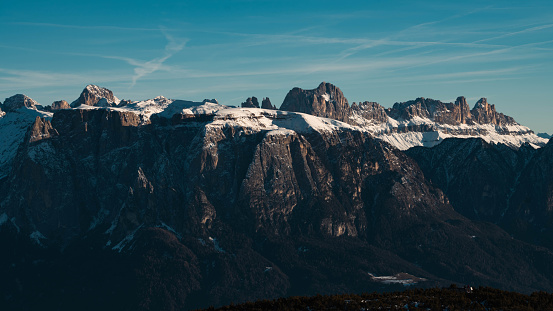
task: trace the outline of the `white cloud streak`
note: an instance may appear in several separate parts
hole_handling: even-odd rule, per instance
[[[143,61],[127,57],[97,55],[97,56],[109,59],[115,59],[125,61],[130,65],[135,67],[130,88],[134,87],[139,79],[160,70],[170,71],[169,67],[165,66],[164,62],[183,49],[187,41],[182,39],[176,39],[164,29],[161,30],[168,42],[165,47],[163,56],[152,59],[148,61]]]
[[[137,28],[130,27],[126,27],[103,25],[78,25],[64,24],[48,23],[26,22],[12,22],[7,24],[27,26],[49,27],[60,28],[76,29],[95,30],[113,30],[136,31],[159,31],[159,28],[147,28],[135,27]]]
[[[495,40],[509,37],[519,35],[546,29],[553,28],[553,24],[545,24],[547,25],[542,25],[524,29],[523,30],[507,33],[502,35],[484,39],[478,40],[473,42],[473,43],[477,43]]]

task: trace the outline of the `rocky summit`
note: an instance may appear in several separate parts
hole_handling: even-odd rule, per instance
[[[280,108],[280,110],[301,112],[314,115],[320,117],[325,117],[347,122],[349,115],[349,105],[341,90],[337,87],[329,83],[322,82],[315,90],[304,90],[300,88],[293,88],[286,96]]]
[[[38,104],[37,102],[33,100],[29,97],[23,94],[17,94],[15,95],[5,99],[4,103],[1,106],[2,110],[6,112],[12,112],[18,110],[16,109],[24,108],[28,108],[35,109]]]
[[[494,132],[512,138],[517,144],[488,143],[477,129],[520,127],[482,100],[471,111],[462,97],[450,105],[424,98],[388,109],[370,101],[349,105],[339,88],[324,82],[315,90],[292,89],[279,110],[269,109],[270,101],[249,98],[241,107],[224,106],[211,99],[200,102],[170,99],[160,96],[149,100],[117,102],[111,91],[88,85],[81,95],[84,101],[74,108],[45,110],[38,105],[24,105],[0,117],[0,139],[3,154],[0,178],[0,240],[6,251],[0,258],[2,304],[7,309],[74,309],[85,304],[93,309],[108,308],[178,310],[214,306],[283,296],[391,291],[409,286],[422,287],[447,286],[452,283],[491,286],[528,293],[539,290],[553,291],[551,228],[551,144],[519,143],[534,133]],[[448,138],[433,148],[419,147],[403,152],[384,138],[396,139],[450,129],[453,137],[456,125],[474,126],[472,139]]]
[[[105,88],[94,85],[87,85],[81,93],[78,99],[77,99],[71,103],[71,107],[77,107],[81,105],[96,106],[106,107],[107,106],[113,106],[117,105],[120,101],[118,98],[113,95],[112,91]]]

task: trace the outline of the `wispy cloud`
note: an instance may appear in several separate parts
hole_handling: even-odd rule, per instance
[[[553,28],[553,24],[544,24],[546,25],[542,25],[528,28],[518,31],[508,33],[498,36],[488,38],[475,41],[472,43],[477,43],[489,41],[519,35],[546,29]]]
[[[63,73],[46,71],[24,70],[15,70],[3,68],[0,68],[0,80],[11,83],[2,85],[6,88],[23,87],[35,87],[69,85],[88,83],[93,80],[116,81],[122,81],[125,77],[124,75],[106,71],[100,72],[89,72],[76,74],[72,73]]]
[[[159,31],[159,28],[154,28],[132,27],[125,27],[105,25],[80,25],[64,24],[48,23],[26,22],[12,22],[7,24],[15,25],[28,26],[48,27],[61,28],[77,29],[96,30],[113,30],[146,31]]]
[[[127,57],[114,56],[96,55],[104,58],[121,60],[127,62],[129,65],[134,66],[134,73],[130,87],[131,88],[135,86],[138,80],[148,75],[160,70],[169,70],[169,67],[164,66],[164,62],[184,48],[187,40],[182,39],[178,39],[169,34],[165,29],[160,29],[168,42],[165,47],[163,56],[152,59],[148,61],[143,61]]]

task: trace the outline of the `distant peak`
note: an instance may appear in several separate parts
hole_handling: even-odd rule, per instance
[[[116,97],[114,96],[112,91],[106,88],[91,84],[88,84],[83,90],[80,95],[78,99],[71,103],[71,107],[76,107],[81,105],[98,106],[115,106],[121,101]]]
[[[205,99],[202,101],[205,105],[205,103],[211,103],[219,105],[217,104],[219,104],[217,100],[218,99]]]
[[[299,112],[306,113],[321,117],[332,118],[342,121],[347,121],[349,117],[349,105],[347,100],[340,89],[331,83],[323,82],[322,81],[316,89],[306,90],[296,87],[289,91],[284,100],[279,110]]]
[[[5,99],[4,103],[1,105],[1,109],[6,112],[13,111],[14,111],[20,108],[25,107],[35,109],[37,108],[38,103],[29,97],[23,94],[17,94]]]

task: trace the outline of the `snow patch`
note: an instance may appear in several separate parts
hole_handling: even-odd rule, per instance
[[[136,233],[143,225],[141,225],[138,227],[130,233],[122,240],[116,245],[111,249],[117,251],[120,253],[126,245],[134,239],[134,236]],[[110,242],[112,241],[107,241]]]
[[[0,227],[5,223],[7,222],[8,218],[7,214],[6,213],[2,213],[4,214],[0,215]]]
[[[46,239],[46,238],[42,233],[38,231],[35,231],[31,233],[29,237],[36,243],[40,246],[44,246],[41,241],[42,240]]]
[[[222,248],[220,246],[216,238],[209,237],[209,239],[213,244],[216,251],[220,253],[226,253],[226,251]]]
[[[539,137],[535,134],[527,127],[518,124],[514,124],[503,126],[498,126],[491,124],[475,124],[469,125],[465,124],[453,125],[436,123],[430,119],[418,117],[415,117],[410,120],[396,120],[388,117],[388,122],[376,124],[368,122],[362,123],[360,126],[364,128],[376,137],[391,144],[401,150],[406,150],[416,146],[432,147],[442,142],[444,139],[452,137],[463,138],[481,138],[487,142],[501,143],[514,148],[518,148],[522,145],[527,143],[533,146],[542,146],[547,143],[547,139]]]
[[[97,214],[97,216],[96,214],[91,222],[88,230],[91,230],[97,227],[97,225],[103,222],[106,217],[110,214],[109,210],[102,208],[101,208]]]
[[[417,277],[414,276],[406,273],[398,273],[392,276],[376,276],[371,273],[368,273],[372,280],[378,282],[385,284],[401,284],[405,286],[409,286],[417,284],[417,283],[422,281],[426,281],[426,279]]]
[[[204,102],[197,102],[181,100],[168,99],[162,96],[155,97],[157,98],[141,101],[136,101],[122,107],[110,108],[119,111],[123,111],[132,112],[143,117],[143,120],[149,120],[153,114],[166,118],[170,118],[175,114],[189,114],[198,115],[213,114],[220,110],[229,108],[226,106],[215,103],[212,103],[208,101]]]
[[[276,130],[272,130],[268,132],[267,132],[266,136],[284,136],[289,137],[287,136],[292,136],[296,135],[296,132],[292,130],[286,129],[278,129]]]

